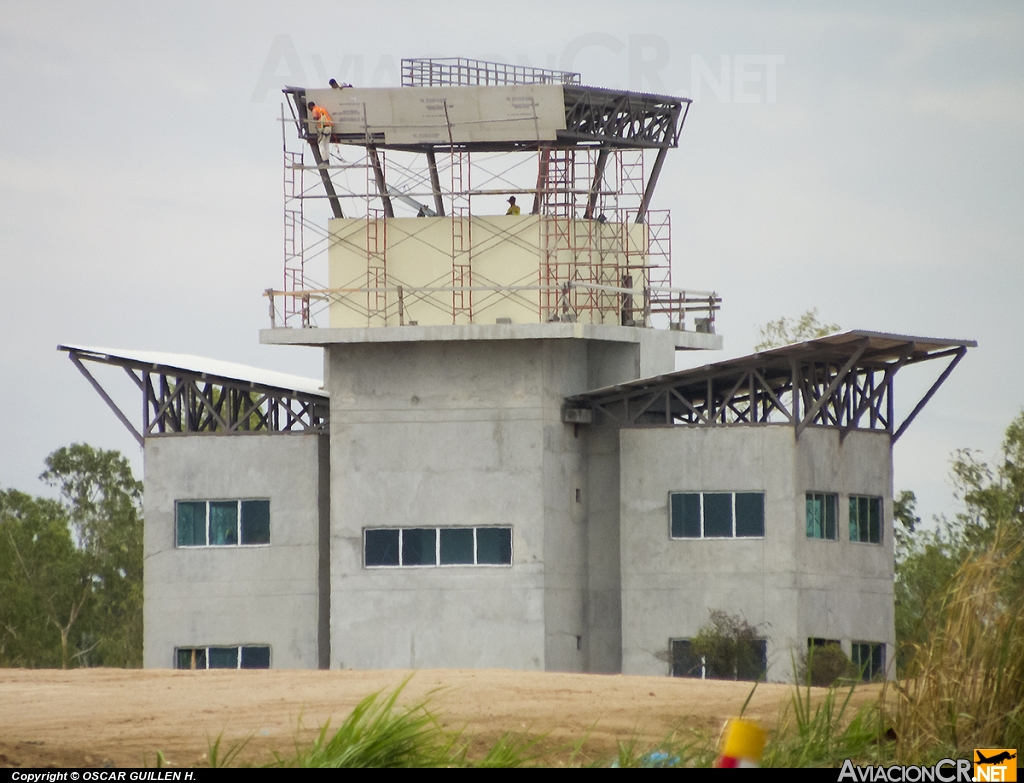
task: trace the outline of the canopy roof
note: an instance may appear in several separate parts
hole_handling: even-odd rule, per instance
[[[700,367],[589,391],[566,399],[567,411],[592,410],[609,423],[625,426],[664,425],[700,425],[709,426],[789,423],[795,426],[798,434],[808,426],[836,426],[845,433],[851,430],[884,430],[898,439],[970,347],[977,347],[973,340],[927,338],[858,330],[826,336]],[[896,427],[893,409],[893,378],[901,367],[944,357],[952,360],[906,419]],[[571,413],[566,420],[580,421],[579,413]]]

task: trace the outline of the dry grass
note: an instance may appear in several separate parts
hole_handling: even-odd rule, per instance
[[[896,692],[883,701],[898,735],[897,756],[901,761],[914,762],[955,751],[965,751],[977,747],[1019,747],[1024,739],[1024,588],[1007,576],[1024,552],[1024,544],[1003,530],[999,530],[990,546],[961,565],[948,588],[925,615],[930,628],[927,642],[913,646],[911,678],[892,686]]]

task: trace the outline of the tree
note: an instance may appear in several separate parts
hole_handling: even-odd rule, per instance
[[[703,658],[710,677],[726,679],[758,679],[763,677],[765,668],[764,645],[756,626],[752,626],[739,616],[729,614],[722,610],[710,610],[710,623],[700,629],[692,641],[692,653],[699,658]]]
[[[65,510],[55,501],[32,497],[14,490],[0,493],[0,566],[3,570],[0,580],[0,622],[4,642],[0,647],[0,660],[7,665],[68,667],[82,652],[74,641],[80,630],[83,614],[92,592],[92,583],[84,554],[74,546],[67,522]]]
[[[47,469],[40,478],[59,490],[79,546],[93,571],[95,599],[91,626],[96,637],[96,657],[99,664],[115,666],[141,666],[143,579],[143,522],[141,512],[143,484],[134,478],[128,461],[119,452],[94,449],[86,444],[74,444],[51,453],[46,460]]]
[[[919,520],[914,514],[914,493],[903,491],[894,502],[894,515],[901,524],[896,529],[895,625],[899,646],[897,662],[901,674],[909,663],[908,649],[925,643],[935,622],[935,605],[942,602],[962,564],[979,555],[998,538],[1002,546],[1011,548],[1024,540],[1024,414],[1022,410],[1007,428],[995,468],[980,460],[976,452],[965,449],[956,451],[951,462],[956,497],[963,501],[965,507],[951,518],[937,517],[938,529],[927,529],[916,526]],[[1024,563],[1018,560],[1006,563],[1002,581],[1009,592],[1024,590]]]
[[[759,328],[758,332],[761,340],[755,347],[755,352],[783,346],[791,343],[803,341],[825,336],[839,331],[841,327],[837,324],[823,324],[818,319],[818,312],[815,308],[807,311],[797,319],[781,318],[776,321],[771,321]]]
[[[70,666],[81,665],[140,666],[142,655],[142,549],[141,486],[122,455],[77,444],[57,450],[47,458],[47,470],[41,478],[60,490],[60,500],[37,498],[12,490],[0,492],[0,666]]]

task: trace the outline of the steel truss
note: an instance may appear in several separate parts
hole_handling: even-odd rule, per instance
[[[220,434],[313,432],[321,434],[328,432],[329,408],[327,397],[253,382],[201,373],[167,365],[160,365],[73,347],[59,346],[60,350],[67,351],[70,359],[142,446],[146,437],[173,434]],[[82,360],[121,367],[143,394],[142,426],[138,429],[111,398],[85,366]]]
[[[975,342],[936,340],[866,332],[849,332],[694,369],[579,395],[566,400],[566,421],[581,421],[579,409],[590,409],[595,423],[624,427],[663,426],[744,426],[774,424],[792,424],[797,438],[806,427],[827,427],[839,429],[843,438],[851,431],[884,431],[897,440]],[[894,411],[894,377],[902,367],[942,358],[951,359],[939,377],[902,423],[896,425]]]

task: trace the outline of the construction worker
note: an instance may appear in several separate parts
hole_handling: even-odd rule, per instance
[[[310,101],[307,105],[309,112],[311,127],[316,129],[319,149],[323,165],[328,165],[330,161],[330,140],[333,129],[332,119],[325,109]]]
[[[352,88],[352,85],[348,83],[343,83],[339,84],[336,79],[332,78],[329,81],[329,86],[333,89],[337,89]]]
[[[516,200],[515,196],[510,196],[507,203],[511,204],[506,212],[506,215],[520,215],[521,211],[520,207],[516,204]]]

